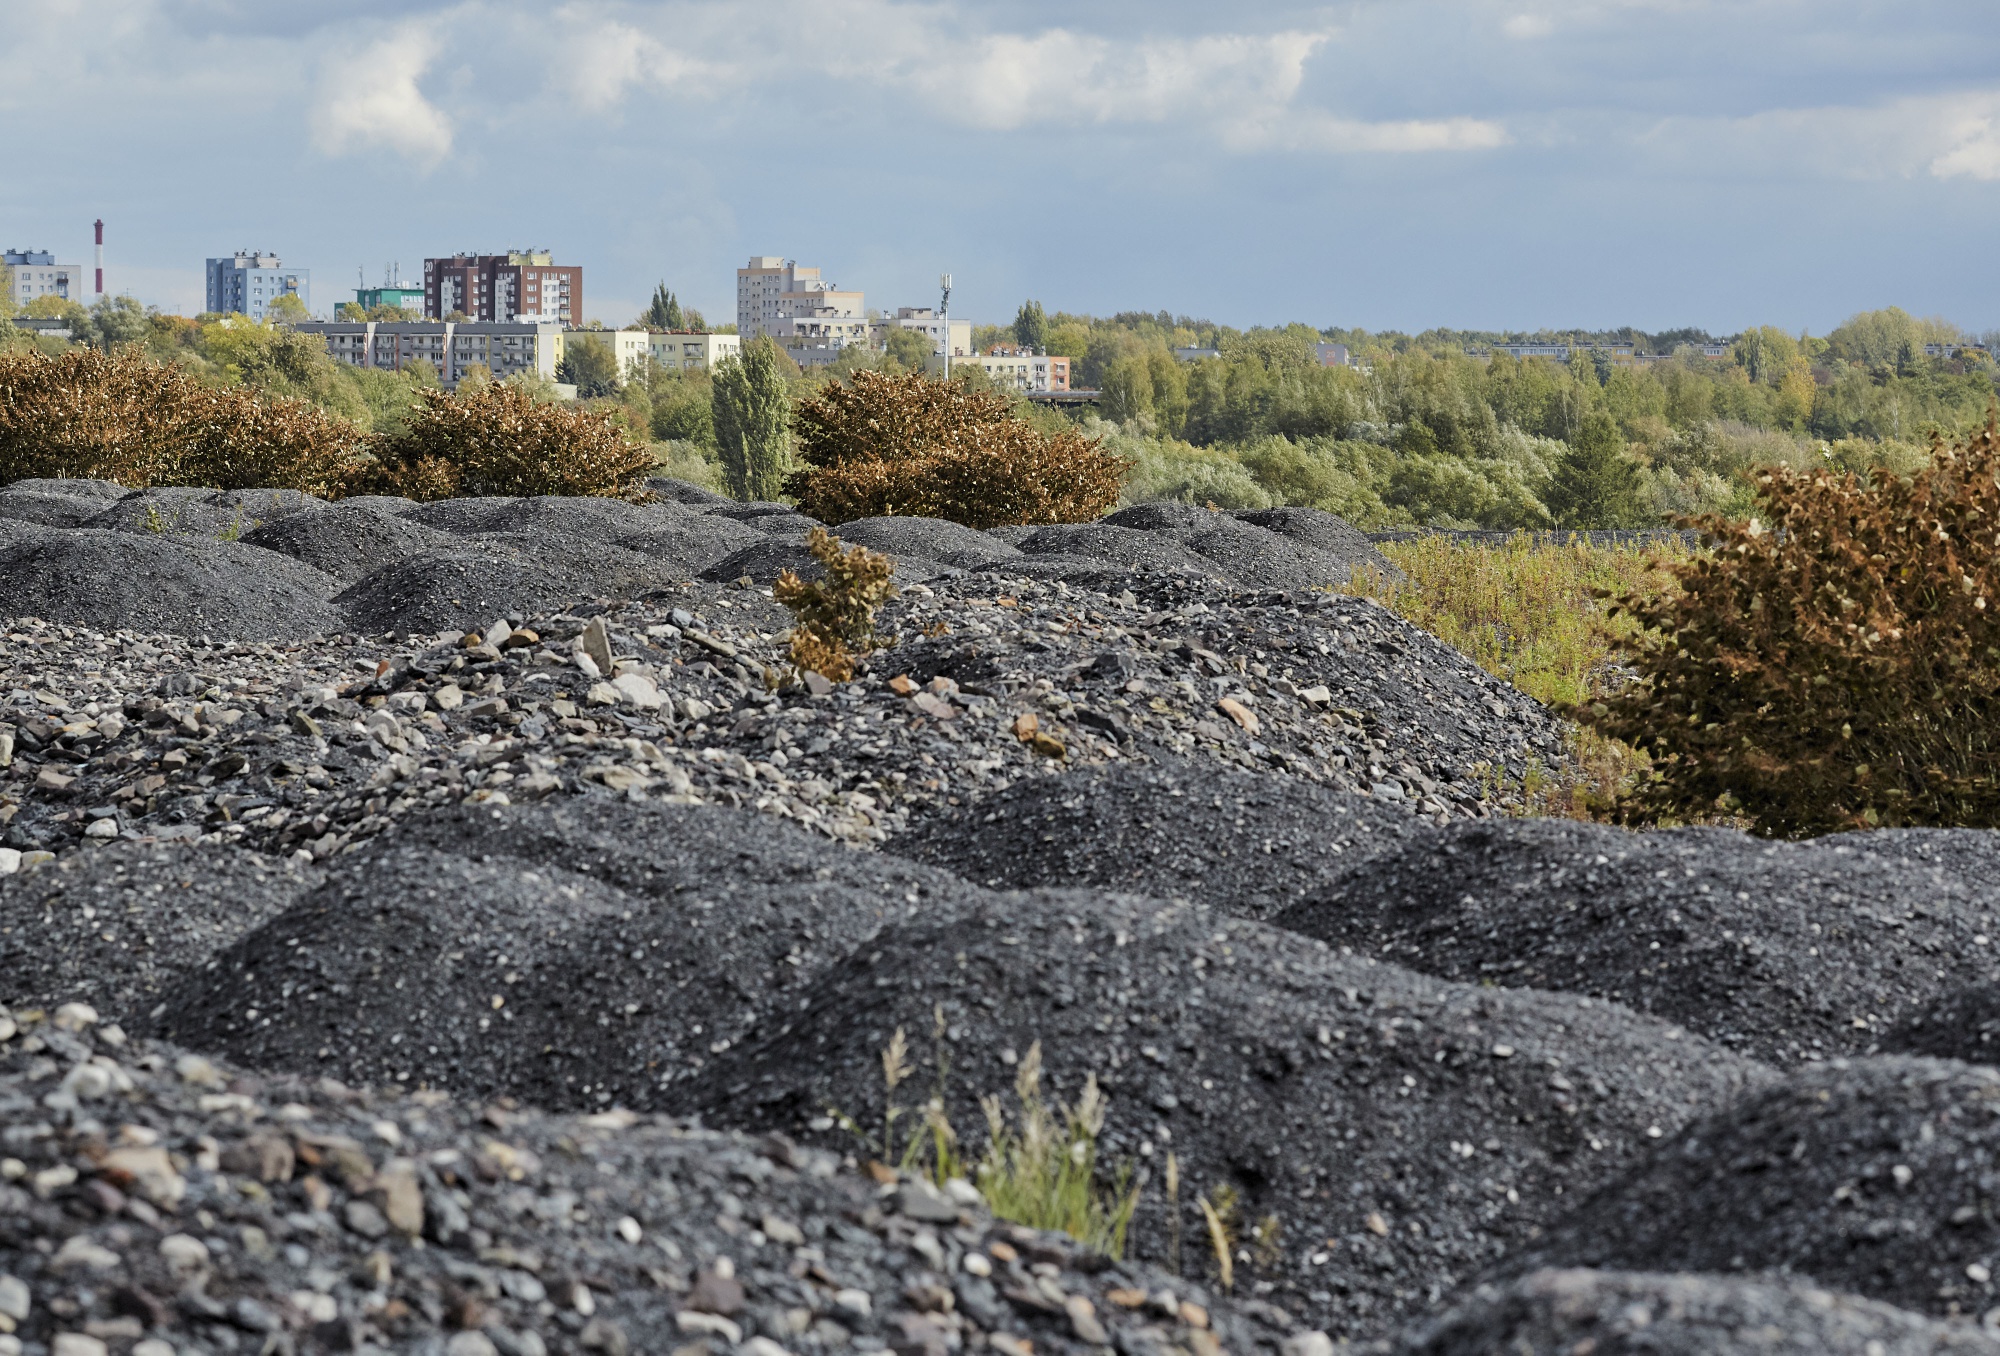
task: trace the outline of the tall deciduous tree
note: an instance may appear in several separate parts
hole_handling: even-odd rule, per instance
[[[1023,303],[1018,312],[1013,327],[1015,340],[1020,345],[1037,349],[1046,347],[1048,340],[1048,322],[1043,306],[1039,301],[1030,300]]]
[[[1640,517],[1638,494],[1640,475],[1638,465],[1630,458],[1613,418],[1601,409],[1585,414],[1568,452],[1557,460],[1545,498],[1547,506],[1561,527],[1583,529],[1632,527]]]
[[[730,494],[742,501],[766,501],[778,498],[789,463],[790,400],[775,343],[767,336],[761,336],[718,365],[713,374],[712,414],[715,437]]]
[[[620,376],[612,349],[603,340],[590,336],[571,336],[565,341],[563,356],[558,364],[556,378],[558,382],[576,385],[579,397],[594,398],[616,393]]]

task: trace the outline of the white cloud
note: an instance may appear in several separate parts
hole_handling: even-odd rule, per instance
[[[452,149],[453,129],[449,118],[426,98],[417,82],[438,54],[437,40],[425,26],[409,24],[346,56],[328,62],[309,119],[315,146],[329,155],[342,156],[381,146],[428,168],[434,166]]]
[[[1296,114],[1237,129],[1229,139],[1240,147],[1307,151],[1371,153],[1411,153],[1486,150],[1509,144],[1512,139],[1504,125],[1490,120],[1463,118],[1370,122],[1341,118],[1316,110],[1299,110]]]
[[[2000,180],[2000,91],[1969,91],[1950,94],[1912,96],[1871,105],[1773,109],[1738,118],[1671,118],[1657,121],[1636,139],[1646,149],[1706,177],[1717,174],[1759,177],[1783,176],[1829,180],[1874,181],[1922,177]]]
[[[1952,126],[1951,135],[1955,144],[1931,161],[1928,168],[1938,178],[1967,177],[1986,181],[2000,180],[2000,132],[1993,115],[1980,116],[1969,112]]]
[[[1521,14],[1510,18],[1501,27],[1506,36],[1519,40],[1535,39],[1549,36],[1555,29],[1551,19],[1543,15]]]

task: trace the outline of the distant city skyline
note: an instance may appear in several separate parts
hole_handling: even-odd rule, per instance
[[[88,266],[93,218],[105,219],[108,290],[188,313],[204,304],[204,262],[249,241],[320,277],[313,309],[329,313],[359,268],[534,241],[589,272],[588,320],[631,321],[660,281],[717,322],[735,313],[735,270],[752,255],[806,260],[883,311],[934,304],[938,274],[956,275],[953,315],[1002,324],[1031,296],[1053,311],[1169,310],[1239,326],[1293,322],[1384,329],[1703,328],[1722,334],[1760,323],[1823,333],[1854,312],[1893,304],[1979,331],[2000,329],[2000,280],[1988,263],[2000,210],[2000,10],[1938,0],[1362,0],[1217,9],[1176,0],[1069,5],[770,0],[764,4],[380,0],[270,6],[247,0],[16,0],[0,65],[0,109],[19,145],[63,148],[0,183],[0,242]]]

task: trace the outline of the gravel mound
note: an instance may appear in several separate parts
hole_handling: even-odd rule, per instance
[[[1984,1314],[2000,1301],[1991,1270],[2000,1251],[2000,1221],[1990,1196],[1991,1167],[2000,1151],[2000,1070],[1903,1056],[1816,1064],[1666,1136],[1655,1149],[1494,1271],[1501,1279],[1549,1266],[1587,1266],[1644,1271],[1781,1272],[1930,1314]]]
[[[1200,902],[1237,917],[1266,921],[1319,887],[1360,856],[1387,849],[1420,830],[1412,815],[1384,803],[1303,782],[1173,760],[1154,764],[1115,764],[1060,778],[1030,778],[962,806],[942,806],[888,843],[887,850],[997,888],[1094,887]]]
[[[1859,831],[1826,836],[1814,841],[1822,847],[1850,847],[1884,857],[1938,867],[1976,889],[2000,889],[2000,831],[1981,829],[1932,829],[1927,828]]]
[[[1178,502],[1169,501],[1131,506],[1104,519],[1104,525],[1147,532],[1179,544],[1208,561],[1207,570],[1246,587],[1304,591],[1349,582],[1352,568],[1346,556],[1326,552],[1228,513]],[[1341,527],[1347,526],[1332,515],[1322,515]],[[1316,524],[1323,534],[1331,530],[1329,524]],[[1343,544],[1351,555],[1354,546],[1343,539]]]
[[[1217,563],[1188,549],[1164,534],[1115,525],[1108,520],[1102,523],[1054,525],[1040,528],[1014,543],[1023,554],[1084,557],[1101,562],[1110,562],[1127,569],[1170,573],[1189,572],[1218,578],[1221,572]],[[1025,566],[1027,562],[1008,562]]]
[[[366,632],[435,633],[453,627],[487,627],[494,619],[560,610],[573,603],[599,594],[595,579],[569,562],[517,558],[492,551],[431,549],[376,570],[337,595],[332,602],[341,610],[350,628]]]
[[[1349,566],[1364,565],[1399,578],[1402,572],[1387,560],[1367,535],[1336,515],[1317,509],[1301,507],[1278,507],[1269,509],[1240,511],[1234,515],[1241,521],[1275,533],[1300,545],[1320,551]]]
[[[72,529],[0,549],[0,595],[7,613],[95,629],[263,639],[306,636],[335,629],[338,617],[326,601],[337,581],[311,567],[241,543],[144,532]]]
[[[1121,1352],[1217,1351],[1272,1356],[1295,1329],[1272,1305],[1229,1298],[1145,1267],[1086,1256],[1069,1240],[1003,1225],[914,1186],[888,1193],[831,1157],[771,1137],[755,1141],[622,1113],[559,1119],[420,1093],[401,1099],[351,1090],[329,1080],[261,1077],[102,1029],[0,1019],[0,1134],[11,1170],[0,1184],[0,1298],[13,1330],[4,1344],[30,1353],[407,1352],[455,1356],[742,1351],[750,1356],[1002,1350],[1083,1356],[1114,1345]]]
[[[652,477],[644,481],[644,488],[666,501],[699,507],[726,505],[736,502],[725,495],[687,481],[666,477]]]
[[[618,538],[615,545],[646,555],[686,578],[693,578],[736,551],[767,541],[765,536],[752,527],[725,518],[692,514],[659,521],[639,532]]]
[[[43,540],[60,530],[37,523],[0,514],[0,548],[20,543]]]
[[[32,477],[9,482],[4,487],[5,491],[35,492],[65,495],[107,501],[120,499],[132,492],[131,488],[113,481],[89,478],[44,478]]]
[[[319,511],[294,514],[277,519],[244,534],[243,543],[294,558],[325,573],[344,584],[352,584],[378,569],[427,551],[455,545],[458,539],[449,533],[344,500]]]
[[[1963,1323],[1947,1324],[1877,1302],[1784,1281],[1761,1283],[1726,1277],[1546,1269],[1506,1286],[1483,1286],[1439,1320],[1424,1325],[1395,1347],[1396,1356],[1763,1356],[1997,1356],[2000,1339]]]
[[[0,491],[0,517],[25,522],[60,528],[79,527],[105,510],[104,501],[100,498],[19,488],[17,484]]]
[[[1131,1236],[1139,1257],[1170,1258],[1174,1233],[1158,1172],[1173,1152],[1183,1181],[1177,1229],[1194,1258],[1206,1247],[1195,1197],[1228,1186],[1240,1193],[1240,1231],[1275,1212],[1282,1228],[1267,1257],[1239,1258],[1236,1283],[1341,1336],[1380,1333],[1494,1260],[1676,1123],[1729,1101],[1768,1076],[1763,1067],[1612,1005],[1574,997],[1451,985],[1346,955],[1201,908],[1109,894],[1068,891],[1009,895],[951,919],[922,918],[892,925],[813,981],[806,1003],[707,1071],[682,1097],[711,1124],[780,1132],[864,1153],[827,1108],[874,1127],[885,1117],[883,1053],[899,1028],[908,1035],[913,1072],[897,1100],[912,1109],[939,1092],[959,1132],[983,1141],[978,1097],[1011,1088],[1032,1044],[1039,1043],[1052,1099],[1074,1103],[1092,1073],[1110,1100],[1101,1149],[1108,1164],[1129,1159],[1149,1174]]]
[[[447,529],[469,535],[550,534],[573,540],[610,543],[626,536],[695,515],[669,506],[644,507],[609,498],[544,496],[500,501],[498,507],[474,521],[474,514],[457,508],[442,516],[468,524]],[[419,521],[427,520],[423,509],[407,516]]]
[[[740,1040],[763,1014],[794,1006],[819,971],[897,915],[952,907],[971,891],[948,874],[883,856],[850,852],[785,824],[731,810],[635,805],[599,796],[549,807],[457,808],[416,820],[363,852],[338,858],[326,886],[225,951],[169,994],[156,1033],[257,1067],[330,1074],[350,1081],[446,1088],[465,1096],[512,1096],[549,1108],[671,1107],[673,1085]]]
[[[1985,1065],[2000,1065],[2000,986],[1989,982],[1957,989],[1915,1006],[1880,1038],[1882,1052],[1950,1059]]]
[[[751,522],[759,518],[776,516],[781,517],[802,516],[794,506],[777,501],[751,501],[741,502],[724,499],[705,511],[716,516],[744,522]]]
[[[256,521],[240,508],[210,502],[215,491],[197,488],[161,487],[132,492],[102,509],[80,526],[111,531],[155,535],[207,537],[219,539],[231,537],[256,526]]]
[[[1281,926],[1446,978],[1592,994],[1682,1023],[1723,1044],[1776,1063],[1870,1051],[1899,1016],[1934,995],[1991,977],[2000,925],[1993,892],[1971,886],[1942,866],[1864,851],[1866,841],[1773,843],[1731,831],[1704,829],[1643,833],[1560,820],[1507,820],[1438,829],[1363,862],[1333,885],[1274,920]]]
[[[824,568],[809,552],[802,540],[796,542],[767,537],[736,550],[702,571],[697,578],[714,583],[728,583],[747,576],[756,583],[767,587],[773,584],[784,571],[791,570],[807,581],[824,577]]]
[[[133,1026],[157,1003],[164,988],[179,975],[291,905],[323,877],[318,868],[236,847],[119,843],[86,854],[68,854],[41,869],[0,877],[0,1004],[47,1009],[72,1000],[93,1005],[104,1018]]]
[[[739,520],[764,535],[785,540],[795,539],[802,542],[812,527],[826,526],[820,520],[801,513],[761,515]]]
[[[986,562],[1018,558],[1020,553],[987,533],[944,520],[917,517],[885,516],[852,520],[839,526],[836,533],[844,544],[857,544],[904,559],[966,569]]]
[[[419,502],[402,496],[384,495],[355,495],[345,497],[338,502],[344,506],[399,516],[422,506]]]
[[[299,514],[321,510],[327,507],[327,501],[301,491],[290,489],[236,489],[215,492],[206,502],[226,511],[241,509],[245,523],[268,523]]]

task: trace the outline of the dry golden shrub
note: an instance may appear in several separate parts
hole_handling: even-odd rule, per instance
[[[1642,628],[1625,644],[1638,679],[1577,712],[1588,725],[1652,754],[1653,772],[1626,801],[1627,817],[1643,820],[1700,818],[1721,811],[1741,816],[1764,834],[1798,836],[1871,825],[2000,825],[2000,440],[1992,422],[1983,432],[1955,445],[1934,439],[1931,463],[1906,481],[1880,468],[1865,482],[1850,473],[1772,469],[1758,476],[1756,515],[1741,524],[1711,517],[1691,521],[1713,539],[1712,551],[1669,566],[1680,587],[1655,595],[1623,595],[1615,605]]]
[[[153,362],[131,347],[112,352],[77,347],[52,357],[29,352],[0,355],[0,483],[31,477],[108,479],[131,486],[188,485],[220,488],[290,488],[324,496],[339,494],[362,457],[367,437],[351,423],[301,399],[261,396],[242,388],[216,388],[202,384],[175,366]]]
[[[1015,524],[1089,521],[1113,507],[1132,463],[1105,452],[1095,441],[1074,430],[1046,435],[1014,416],[1003,395],[969,390],[915,373],[897,376],[859,370],[847,384],[832,384],[799,406],[793,424],[797,454],[807,467],[788,478],[785,487],[805,513],[833,523],[886,514],[946,519],[977,528]]]
[[[654,464],[646,450],[629,441],[610,415],[567,403],[539,403],[517,387],[495,384],[455,395],[426,389],[401,434],[378,445],[369,487],[424,500],[466,495],[563,495],[616,497],[634,494]]]
[[[807,548],[825,570],[824,579],[807,583],[791,570],[783,571],[774,588],[774,596],[794,617],[788,653],[796,673],[814,672],[839,683],[853,677],[855,659],[875,647],[874,619],[879,606],[895,595],[892,558],[858,545],[843,549],[839,539],[818,526],[808,532]]]

